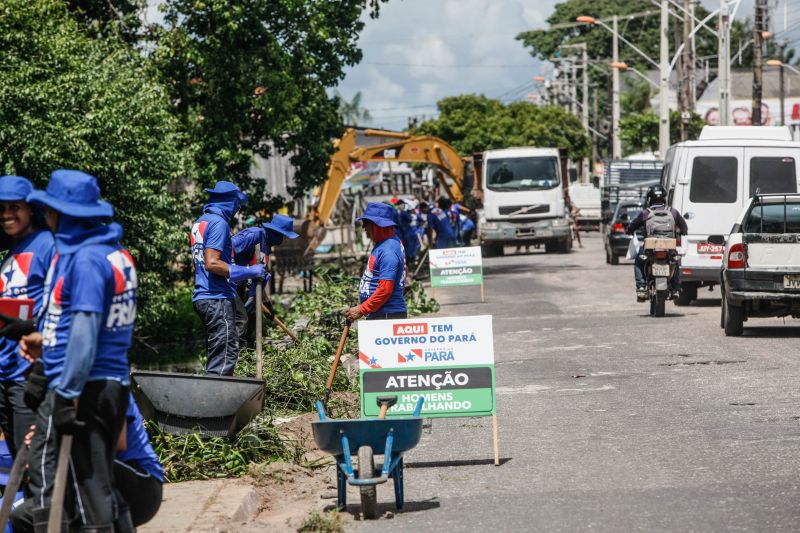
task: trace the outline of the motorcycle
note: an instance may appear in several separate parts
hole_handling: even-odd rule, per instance
[[[661,317],[665,316],[665,304],[670,292],[670,281],[679,267],[679,256],[677,239],[661,237],[648,237],[644,239],[643,253],[645,257],[645,274],[647,291],[650,303],[650,316]]]

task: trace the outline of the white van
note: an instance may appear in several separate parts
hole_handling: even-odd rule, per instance
[[[696,298],[698,289],[703,286],[711,287],[719,283],[724,247],[707,242],[709,235],[728,235],[737,217],[755,193],[797,193],[800,187],[800,142],[794,142],[787,127],[705,126],[698,140],[677,143],[668,150],[662,174],[662,183],[669,192],[670,204],[683,215],[687,222],[689,235],[683,239],[682,246],[685,252],[681,265],[681,291],[675,302],[679,305],[687,305]]]

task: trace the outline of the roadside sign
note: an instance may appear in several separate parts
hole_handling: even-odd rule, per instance
[[[389,411],[389,416],[410,416],[420,395],[425,397],[422,414],[426,417],[492,416],[496,414],[492,316],[480,316],[361,321],[358,328],[362,417],[377,417],[380,410],[376,400],[380,396],[397,395],[397,402]]]
[[[461,247],[463,248],[431,249],[429,255],[431,282],[431,287],[464,286],[483,285],[481,247]]]

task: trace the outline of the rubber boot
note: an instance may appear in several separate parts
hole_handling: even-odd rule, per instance
[[[114,523],[114,527],[115,533],[135,533],[136,529],[133,523],[132,517],[129,509],[125,509],[120,511],[118,516]]]
[[[37,508],[34,508],[32,512],[33,533],[47,533],[48,529],[49,516],[50,512],[50,507],[41,507]],[[69,525],[66,517],[62,517],[61,533],[69,533]]]

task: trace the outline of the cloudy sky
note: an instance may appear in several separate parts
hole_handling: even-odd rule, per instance
[[[359,42],[364,52],[362,63],[348,70],[337,90],[348,100],[360,90],[363,104],[374,118],[367,126],[401,130],[406,124],[409,116],[429,117],[435,113],[435,102],[445,96],[469,93],[483,94],[506,101],[525,99],[534,89],[533,76],[549,72],[549,66],[534,60],[514,37],[521,31],[546,27],[546,21],[558,0],[392,0],[381,6],[380,16],[376,21],[365,16],[366,25]],[[769,0],[770,5],[775,6],[773,26],[776,32],[783,28],[783,7],[787,5],[789,36],[796,48],[800,48],[800,0]],[[752,17],[754,0],[743,0],[736,18]],[[148,0],[150,5],[146,16],[150,22],[161,20],[157,10],[158,0]],[[708,9],[719,8],[719,0],[701,0]]]
[[[435,115],[435,102],[444,96],[468,93],[479,93],[505,101],[525,99],[529,93],[535,92],[532,77],[549,71],[549,67],[532,58],[515,37],[520,31],[546,27],[546,21],[558,0],[392,0],[382,6],[379,20],[365,18],[366,26],[360,41],[364,54],[363,62],[349,70],[338,90],[347,99],[361,90],[363,104],[374,117],[369,126],[400,130],[406,125],[408,116]],[[775,30],[782,29],[783,4],[788,5],[788,23],[799,27],[792,33],[795,39],[800,38],[800,6],[798,0],[777,0],[776,19]],[[754,0],[743,0],[736,18],[752,17]],[[702,0],[708,9],[719,8],[719,0]]]

